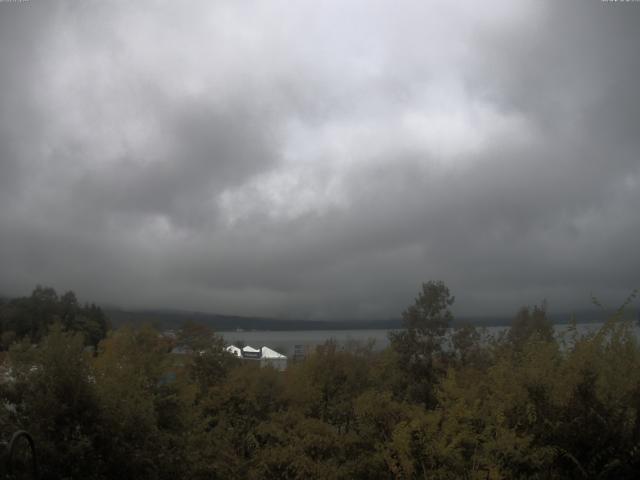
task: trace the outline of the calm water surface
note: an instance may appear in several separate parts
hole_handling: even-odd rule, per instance
[[[256,347],[267,346],[288,356],[293,355],[295,345],[303,345],[309,350],[331,339],[335,340],[340,345],[345,345],[351,342],[358,342],[364,344],[371,340],[374,340],[374,349],[379,350],[386,348],[389,344],[388,334],[391,330],[383,329],[379,330],[326,330],[304,331],[241,331],[219,332],[228,344],[235,344],[240,343]],[[577,324],[578,332],[585,334],[597,330],[602,324]],[[485,331],[488,336],[497,336],[508,327],[486,327]],[[561,333],[567,329],[569,325],[555,325],[556,332]]]

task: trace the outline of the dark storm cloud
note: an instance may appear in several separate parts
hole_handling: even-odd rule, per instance
[[[0,291],[21,294],[38,282],[77,290],[82,297],[129,306],[165,306],[235,313],[323,318],[395,316],[411,301],[421,280],[444,278],[458,296],[460,313],[501,313],[547,298],[555,309],[585,306],[592,291],[616,302],[637,285],[640,258],[634,250],[640,230],[640,136],[638,131],[640,58],[636,55],[640,6],[592,2],[488,2],[482,12],[465,3],[312,2],[192,2],[188,8],[175,3],[149,2],[0,4],[0,200]]]
[[[107,208],[109,212],[117,212],[136,216],[157,215],[164,216],[176,228],[202,229],[211,226],[217,215],[214,199],[224,188],[237,184],[256,171],[267,168],[274,163],[273,152],[275,148],[269,127],[261,124],[247,112],[220,113],[199,105],[192,105],[190,109],[169,119],[162,127],[163,143],[168,144],[167,149],[149,162],[136,162],[137,151],[128,152],[111,168],[105,172],[100,169],[88,172],[72,187],[76,196],[90,202],[91,208]]]

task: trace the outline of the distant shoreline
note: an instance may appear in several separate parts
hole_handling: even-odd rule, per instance
[[[159,329],[176,329],[186,322],[192,322],[205,325],[216,331],[228,333],[248,331],[262,332],[293,331],[336,331],[359,330],[390,330],[403,328],[401,318],[382,320],[358,320],[352,319],[330,320],[290,320],[261,317],[247,317],[194,312],[151,310],[139,310],[133,311],[113,309],[108,309],[104,311],[111,321],[113,326],[150,324]],[[615,311],[601,310],[586,310],[574,313],[549,314],[549,320],[555,325],[570,324],[573,317],[579,324],[588,324],[601,323],[612,315]],[[478,327],[508,327],[513,321],[513,316],[465,316],[453,320],[452,327],[467,325]],[[638,318],[637,313],[630,312],[626,316],[634,319]]]

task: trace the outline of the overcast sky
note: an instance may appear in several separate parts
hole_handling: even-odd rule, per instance
[[[131,308],[151,307],[298,318],[395,318],[414,298],[422,281],[444,279],[456,296],[458,314],[504,314],[546,298],[552,311],[589,306],[590,292],[616,305],[640,282],[640,4],[587,1],[277,1],[0,1],[0,293],[25,295],[38,283],[76,291],[80,298]]]

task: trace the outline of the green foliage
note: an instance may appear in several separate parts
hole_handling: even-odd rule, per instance
[[[553,327],[547,317],[546,304],[544,303],[540,306],[534,306],[533,308],[525,307],[521,308],[515,318],[507,336],[508,339],[516,349],[522,348],[528,340],[541,341],[552,341],[554,336]]]
[[[99,417],[98,400],[92,382],[92,371],[90,360],[84,350],[83,336],[78,333],[64,332],[60,324],[51,326],[50,333],[35,350],[26,342],[12,346],[7,362],[15,381],[4,383],[1,392],[5,405],[13,406],[5,413],[5,430],[10,426],[9,431],[24,429],[30,431],[35,439],[42,465],[41,471],[43,478],[79,478],[85,472],[94,468],[91,459],[92,446],[96,439],[95,425]]]
[[[406,396],[410,400],[422,403],[428,407],[433,407],[436,401],[435,390],[439,378],[443,372],[443,358],[442,351],[446,332],[453,318],[450,308],[455,299],[443,282],[431,281],[422,285],[422,290],[414,303],[403,312],[403,319],[404,329],[390,334],[391,347],[396,353],[396,368],[402,375],[397,379],[401,382],[396,388],[399,394]]]
[[[189,322],[181,328],[178,337],[179,344],[186,348],[194,354],[189,357],[187,365],[187,372],[190,379],[198,388],[200,398],[206,395],[210,388],[224,380],[228,371],[239,362],[237,358],[226,352],[223,338],[212,331],[209,327]]]

